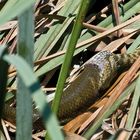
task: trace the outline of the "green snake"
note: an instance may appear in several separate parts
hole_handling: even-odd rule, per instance
[[[64,122],[68,120],[70,120],[79,114],[84,111],[96,100],[100,93],[100,91],[107,89],[112,81],[115,75],[117,75],[119,70],[122,69],[130,67],[134,62],[140,55],[140,48],[137,48],[134,53],[124,54],[115,54],[108,51],[104,51],[100,52],[95,55],[84,64],[81,69],[82,69],[80,73],[76,78],[74,81],[73,81],[64,89],[61,100],[58,113],[57,115],[60,122]],[[15,124],[15,113],[16,113],[14,108],[9,107],[9,105],[5,105],[4,113],[4,117],[5,119],[10,121]],[[39,116],[38,111],[33,111],[33,121],[34,123],[38,120]]]

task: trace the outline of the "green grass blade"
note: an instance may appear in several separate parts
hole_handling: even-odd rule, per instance
[[[17,80],[18,78],[17,85],[17,90],[16,99],[17,103],[16,110],[16,127],[17,125],[16,138],[18,140],[31,140],[32,138],[32,99],[29,93],[29,92],[25,86],[19,74],[17,74]],[[33,63],[34,37],[34,19],[33,15],[34,10],[33,6],[28,10],[27,10],[22,14],[18,17],[19,24],[18,37],[18,42],[17,53],[27,61],[27,62],[33,70]]]
[[[135,51],[135,50],[140,44],[140,34],[134,41],[128,49],[127,48],[127,53],[131,53]]]
[[[52,110],[57,114],[62,93],[64,85],[68,72],[71,62],[75,48],[77,42],[81,32],[82,24],[83,21],[86,14],[86,12],[90,2],[90,0],[82,0],[81,3],[80,7],[75,23],[72,31],[71,38],[70,37],[68,48],[65,56],[64,63],[63,62],[59,77],[58,79],[56,92],[55,97],[52,104]]]
[[[30,0],[26,2],[23,0],[8,0],[7,2],[0,12],[0,20],[1,18],[0,23],[0,25],[8,21],[9,20],[13,19],[14,17],[18,16],[26,10],[32,5],[35,3],[35,0]]]
[[[2,57],[3,59],[3,54],[4,56],[7,52],[6,47],[0,46],[0,84],[1,82],[0,87],[0,120],[2,117],[2,113],[5,99],[6,91],[7,79],[8,77],[7,78],[8,70],[8,63],[4,61],[3,61]]]
[[[52,140],[58,140],[56,139],[63,140],[63,136],[60,130],[57,120],[55,116],[52,112],[46,100],[46,97],[42,91],[39,83],[35,76],[30,67],[21,57],[14,55],[6,55],[5,57],[4,55],[4,60],[11,64],[15,66],[22,80],[25,87],[26,88],[28,89],[30,94],[34,100],[39,109],[40,113],[42,116],[44,120],[44,125],[48,132],[51,137]]]
[[[129,111],[128,116],[128,117],[125,128],[129,130],[133,129],[133,125],[135,120],[135,118],[137,111],[137,107],[139,106],[140,92],[140,76],[139,76],[136,82],[136,86],[133,97]]]

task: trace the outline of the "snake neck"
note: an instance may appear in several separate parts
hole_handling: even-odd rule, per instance
[[[114,57],[116,61],[118,66],[117,65],[118,70],[121,69],[128,69],[136,60],[140,55],[140,47],[138,48],[132,53],[117,54],[114,54]]]

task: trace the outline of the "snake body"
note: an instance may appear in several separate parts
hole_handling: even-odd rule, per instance
[[[60,106],[58,114],[58,118],[63,122],[69,120],[87,108],[99,97],[100,91],[107,89],[115,76],[116,75],[117,75],[120,69],[126,69],[130,67],[140,55],[140,48],[137,48],[134,53],[124,54],[115,54],[108,51],[106,51],[100,52],[87,61],[83,66],[83,70],[75,80],[65,89],[61,99]]]
[[[82,67],[82,72],[78,75],[76,79],[69,84],[64,90],[62,96],[59,108],[58,115],[60,122],[64,122],[71,119],[76,116],[87,108],[96,100],[99,95],[101,90],[107,89],[112,81],[114,76],[118,74],[119,69],[122,68],[130,67],[134,62],[140,55],[140,48],[137,48],[134,53],[126,54],[115,54],[108,51],[99,52],[85,63]],[[4,117],[5,119],[15,123],[15,118],[16,114],[15,109],[13,109],[7,105],[6,104],[4,111]],[[36,122],[39,115],[38,111],[33,111],[33,120],[34,124]]]

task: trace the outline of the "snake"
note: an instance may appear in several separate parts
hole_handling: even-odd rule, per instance
[[[76,78],[71,82],[68,85],[63,91],[61,99],[57,116],[60,121],[60,122],[64,123],[72,119],[78,115],[79,114],[83,112],[95,102],[97,98],[100,94],[100,91],[106,90],[111,84],[115,76],[119,73],[120,69],[128,69],[135,61],[140,55],[140,48],[138,48],[132,53],[116,54],[109,51],[102,51],[98,53],[92,57],[86,62],[82,65],[80,69],[81,69],[80,72]],[[9,105],[5,103],[4,113],[3,118],[13,123],[17,122],[16,121],[16,113],[15,108],[9,107]],[[33,125],[38,124],[37,127],[41,124],[40,121],[40,116],[38,112],[39,111],[33,110]]]
[[[107,89],[111,84],[115,76],[116,76],[120,73],[120,69],[125,70],[123,69],[127,70],[135,61],[140,55],[140,48],[138,48],[132,53],[116,54],[112,53],[109,51],[102,51],[98,53],[88,60],[82,67],[82,71],[81,72],[74,81],[70,83],[67,88],[63,92],[58,113],[58,116],[59,120],[64,121],[70,120],[78,114],[85,111],[89,106],[93,104],[100,95],[101,91],[103,91]]]

